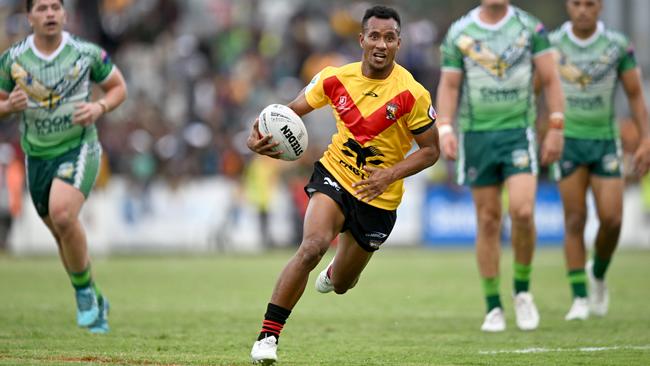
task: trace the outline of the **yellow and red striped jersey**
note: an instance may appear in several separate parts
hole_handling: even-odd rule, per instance
[[[367,178],[367,173],[361,168],[368,166],[387,168],[404,159],[412,145],[413,135],[423,132],[435,122],[435,112],[432,106],[430,94],[422,85],[418,83],[406,69],[397,64],[387,79],[371,79],[362,75],[361,62],[357,62],[338,67],[327,67],[315,76],[305,90],[306,100],[311,107],[318,108],[328,104],[332,107],[338,130],[320,161],[348,192],[354,194],[353,183]],[[397,208],[403,195],[403,181],[399,180],[390,185],[382,195],[368,203],[381,209],[393,210]]]

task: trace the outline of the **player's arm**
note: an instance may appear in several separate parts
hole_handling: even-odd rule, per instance
[[[438,159],[440,155],[440,151],[438,129],[433,126],[420,133],[413,136],[419,148],[414,152],[401,161],[391,167],[383,169],[367,166],[363,167],[364,171],[368,173],[368,178],[359,182],[353,183],[352,187],[356,189],[355,193],[358,199],[365,202],[369,202],[381,195],[392,183],[417,173],[426,168],[433,165]]]
[[[274,158],[278,158],[282,151],[275,151],[274,148],[279,145],[279,142],[272,142],[273,135],[269,135],[263,136],[259,130],[259,120],[256,119],[247,140],[247,145],[249,149],[258,154],[265,155]],[[305,90],[303,89],[294,100],[290,102],[287,106],[293,110],[298,116],[302,116],[310,112],[314,109],[308,103],[305,96]]]
[[[441,148],[443,156],[447,159],[454,160],[457,158],[457,140],[454,133],[452,125],[457,108],[458,99],[463,76],[461,70],[443,70],[437,92],[437,109],[438,113],[437,124],[437,132],[439,135]]]
[[[113,70],[108,78],[99,84],[104,94],[102,98],[94,102],[86,103],[79,103],[75,108],[75,112],[73,116],[73,123],[78,124],[83,126],[87,126],[95,122],[98,118],[119,106],[127,98],[127,92],[126,83],[122,74],[118,68],[114,66]]]
[[[642,176],[650,170],[650,136],[648,110],[645,104],[645,100],[641,80],[641,73],[638,67],[623,72],[620,77],[623,87],[628,99],[631,112],[639,133],[640,139],[639,145],[634,155],[634,163],[637,172]]]
[[[542,88],[544,92],[548,110],[550,111],[549,124],[549,128],[543,142],[541,154],[541,164],[547,165],[561,158],[564,142],[563,130],[564,124],[564,96],[555,59],[550,51],[534,57],[534,65]]]

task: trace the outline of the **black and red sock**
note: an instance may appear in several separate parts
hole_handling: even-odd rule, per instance
[[[291,310],[286,309],[275,304],[269,303],[265,315],[263,323],[262,328],[258,337],[258,340],[261,340],[269,336],[275,336],[278,341],[282,330],[287,319],[291,312]]]

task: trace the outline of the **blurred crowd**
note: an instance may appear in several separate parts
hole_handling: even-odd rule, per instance
[[[104,47],[125,75],[129,91],[128,102],[98,122],[106,159],[98,185],[104,184],[110,174],[118,174],[145,188],[154,179],[163,178],[172,186],[195,177],[221,175],[235,179],[245,177],[250,155],[245,146],[248,131],[258,112],[269,103],[288,103],[325,65],[338,65],[359,60],[361,53],[358,43],[359,21],[370,3],[344,1],[266,0],[65,0],[68,13],[68,30]],[[407,3],[393,2],[403,16],[402,45],[397,59],[435,96],[439,69],[438,45],[447,27],[457,16],[479,2],[474,0],[434,1],[415,0]],[[291,170],[302,171],[320,156],[335,129],[331,114],[324,110],[312,113],[305,118],[310,130],[310,148],[302,164],[292,164],[287,175],[293,177]],[[0,35],[0,50],[30,33],[24,12],[24,0],[0,0],[0,23],[4,28]],[[551,29],[562,21],[562,4],[529,3]],[[17,123],[3,123],[0,129],[1,141],[18,141]],[[439,171],[430,174],[439,180],[449,180],[444,164],[438,164]]]
[[[221,174],[232,176],[241,175],[248,157],[244,142],[250,126],[261,109],[271,103],[285,103],[291,100],[321,68],[327,65],[340,65],[361,58],[357,38],[360,27],[359,21],[369,4],[361,3],[333,5],[328,3],[285,0],[195,0],[185,1],[163,0],[67,0],[65,4],[69,15],[67,30],[99,44],[107,50],[124,74],[128,84],[129,98],[125,104],[98,123],[101,139],[111,173],[126,175],[137,181],[145,182],[155,177],[164,177],[173,184],[187,177]],[[438,35],[434,24],[427,20],[409,22],[400,60],[432,91],[437,73],[434,45]],[[30,32],[24,14],[24,1],[0,0],[0,15],[5,25],[4,37],[0,41],[1,50]],[[316,159],[334,131],[333,119],[328,114],[316,114],[310,130],[311,161]]]

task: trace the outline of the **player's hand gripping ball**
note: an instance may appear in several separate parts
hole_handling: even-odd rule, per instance
[[[259,131],[265,136],[270,134],[273,136],[273,140],[279,142],[279,145],[274,149],[283,152],[278,157],[283,160],[290,161],[297,160],[304,152],[308,145],[308,134],[302,119],[290,108],[284,105],[278,104],[271,104],[263,109],[259,116]]]

